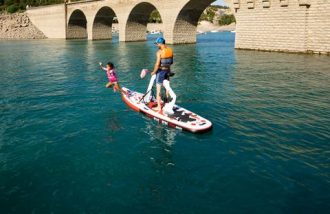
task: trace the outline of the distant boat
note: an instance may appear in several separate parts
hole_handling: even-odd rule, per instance
[[[212,30],[211,33],[215,33],[220,32],[216,30]]]
[[[232,33],[236,33],[236,31],[234,29],[233,31],[229,31]]]
[[[160,34],[162,32],[155,30],[153,30],[149,33],[152,34]]]

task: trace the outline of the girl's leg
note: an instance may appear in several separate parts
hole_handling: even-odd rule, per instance
[[[106,88],[111,88],[113,84],[110,82],[109,81],[106,85]]]
[[[115,83],[115,86],[118,91],[123,92],[121,87],[119,83],[117,83],[119,82]]]

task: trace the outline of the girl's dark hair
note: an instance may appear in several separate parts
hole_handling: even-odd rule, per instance
[[[114,64],[110,62],[108,62],[107,64],[112,70],[114,68]]]

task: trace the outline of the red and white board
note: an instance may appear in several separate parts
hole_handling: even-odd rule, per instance
[[[212,123],[208,120],[188,110],[176,105],[175,104],[173,109],[174,114],[170,115],[165,114],[163,111],[159,112],[153,110],[153,107],[157,106],[157,104],[154,97],[152,97],[152,101],[146,104],[143,99],[144,94],[124,88],[121,89],[125,92],[122,94],[122,98],[129,107],[135,111],[142,113],[158,122],[170,127],[195,133],[206,132],[212,128]]]

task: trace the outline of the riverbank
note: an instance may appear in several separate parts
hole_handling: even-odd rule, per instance
[[[4,13],[0,14],[0,39],[6,40],[17,39],[43,39],[47,37],[38,29],[38,28],[34,26],[30,20],[25,12],[21,13],[17,13],[11,14]]]

